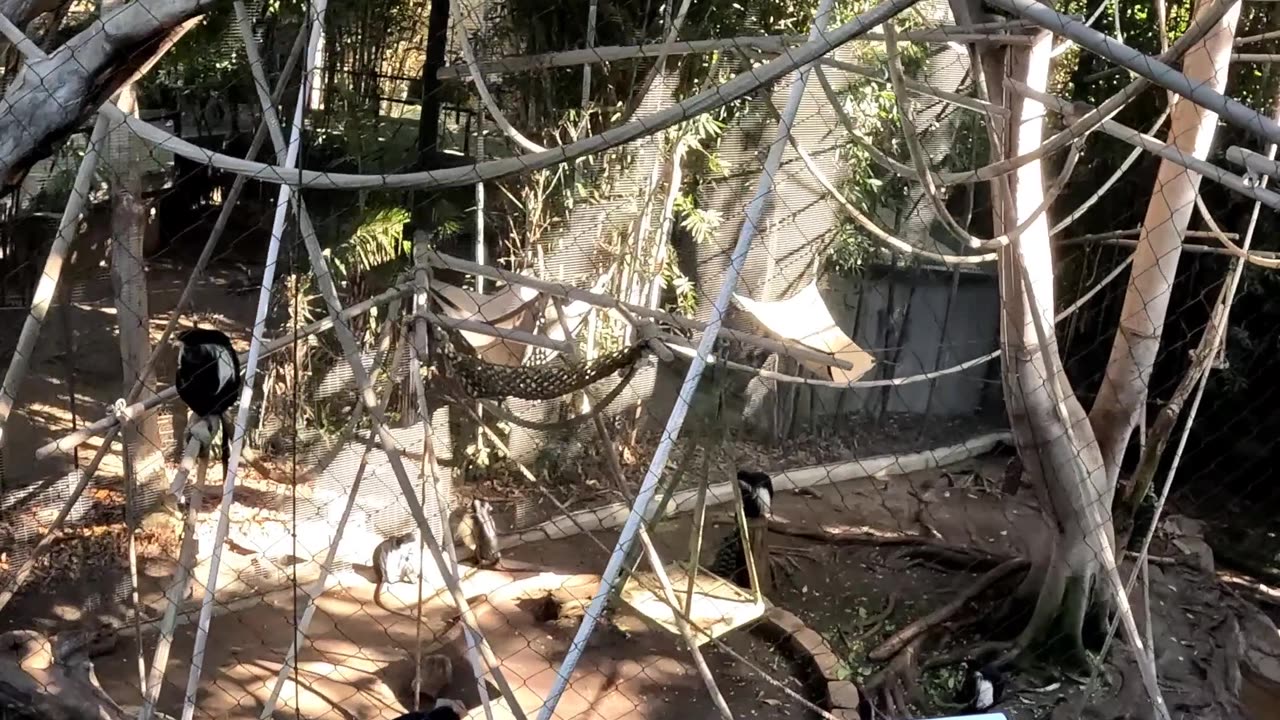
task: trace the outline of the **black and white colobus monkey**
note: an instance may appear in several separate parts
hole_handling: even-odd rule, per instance
[[[966,674],[960,690],[959,701],[964,704],[963,713],[981,713],[989,711],[1003,699],[1005,687],[1005,678],[993,664],[980,666],[970,661],[966,667]]]
[[[183,332],[176,338],[181,346],[179,354],[175,385],[179,396],[192,412],[210,423],[210,433],[213,429],[212,421],[215,417],[220,421],[222,462],[225,476],[228,471],[232,425],[226,413],[236,402],[242,387],[240,362],[228,336],[217,330],[197,328]]]
[[[460,702],[442,698],[437,700],[434,707],[429,711],[416,711],[404,714],[394,720],[461,720],[467,711]]]
[[[733,532],[721,542],[710,569],[712,573],[729,580],[743,588],[750,589],[750,574],[739,528],[735,525]],[[749,520],[770,516],[774,490],[772,481],[769,475],[756,471],[738,470],[737,481],[741,490],[744,514]]]
[[[383,540],[375,549],[372,560],[376,583],[374,597],[375,603],[388,612],[400,614],[383,603],[382,598],[385,585],[416,580],[417,570],[414,553],[417,537],[415,533],[411,532]]]

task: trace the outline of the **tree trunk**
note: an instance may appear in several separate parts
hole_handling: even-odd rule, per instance
[[[0,13],[20,28],[24,29],[30,22],[46,12],[52,12],[57,10],[65,4],[64,0],[0,0]],[[8,44],[4,40],[0,40],[0,49]]]
[[[1147,401],[1152,371],[1159,350],[1172,287],[1180,259],[1182,243],[1193,210],[1201,176],[1165,159],[1160,166],[1135,254],[1119,324],[1103,382],[1089,418],[1094,427],[1109,481],[1105,507],[1111,507],[1119,468],[1142,408]],[[1241,9],[1237,2],[1223,17],[1216,28],[1186,54],[1183,71],[1194,84],[1207,86],[1220,93],[1225,90],[1235,30]],[[1207,157],[1215,135],[1218,116],[1184,99],[1177,102],[1172,112],[1169,142],[1185,153],[1200,159]],[[1198,13],[1209,2],[1198,0]]]
[[[92,658],[110,652],[116,643],[114,630],[96,631],[72,630],[49,637],[37,631],[24,629],[0,634],[0,705],[6,708],[6,717],[27,718],[34,720],[126,720],[134,716],[127,713],[108,696],[99,684],[94,672]]]
[[[999,270],[1003,303],[1001,334],[1004,363],[1002,378],[1012,430],[1024,467],[1057,531],[1055,541],[1035,563],[1018,595],[1025,600],[1035,596],[1035,610],[1020,639],[1019,647],[1033,647],[1045,639],[1062,640],[1071,658],[1087,662],[1081,633],[1095,579],[1102,568],[1101,557],[1089,541],[1101,522],[1110,533],[1109,517],[1098,518],[1096,510],[1105,479],[1088,419],[1065,378],[1053,329],[1053,268],[1047,217],[1042,214],[1014,243],[1000,251]],[[1043,201],[1044,186],[1040,162],[1032,162],[1016,171],[1012,198],[1004,201],[998,224],[1011,228],[1027,219]],[[1029,152],[1042,143],[1045,108],[1035,101],[1011,101],[1011,156]],[[1027,85],[1043,92],[1048,85],[1052,36],[1046,32],[1027,50],[1015,53],[1011,75],[1025,73]]]
[[[125,126],[119,126],[108,137],[109,173],[113,191],[111,248],[112,252],[112,274],[123,375],[123,393],[127,394],[144,371],[151,353],[149,326],[149,308],[145,266],[143,262],[145,232],[148,220],[148,210],[142,197],[143,179],[139,161],[145,156],[146,148]],[[145,503],[158,496],[158,489],[163,486],[163,455],[157,416],[153,414],[135,423],[125,424],[122,438],[132,460],[125,468],[132,468],[134,486],[138,491],[132,498],[134,503]],[[137,116],[136,96],[132,85],[127,85],[120,91],[118,105],[126,113]],[[143,390],[138,399],[143,401],[152,395],[150,378],[143,380]],[[146,507],[136,506],[127,509],[135,516]]]
[[[28,60],[23,71],[3,92],[0,117],[0,198],[19,186],[31,166],[50,155],[60,142],[118,89],[146,71],[169,46],[170,38],[191,26],[187,23],[213,5],[213,0],[134,0],[105,15],[44,59]]]

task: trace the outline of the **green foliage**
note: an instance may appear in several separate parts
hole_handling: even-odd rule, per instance
[[[696,201],[692,195],[682,194],[676,198],[675,209],[680,218],[681,227],[687,231],[694,242],[698,244],[711,240],[723,221],[722,215],[719,211],[703,209],[696,206]]]
[[[32,212],[45,212],[62,213],[74,187],[79,167],[87,149],[87,138],[83,135],[76,135],[56,148],[51,157],[49,168],[50,175],[27,209]],[[91,183],[88,204],[92,205],[105,199],[109,190],[104,165],[100,164]]]
[[[852,121],[852,134],[841,148],[840,157],[845,167],[841,191],[859,210],[874,220],[887,215],[898,217],[905,208],[909,186],[906,180],[876,163],[865,148],[873,146],[892,156],[906,157],[901,121],[892,88],[884,81],[856,77],[842,92],[837,88],[843,111]],[[824,262],[829,269],[844,275],[853,275],[878,253],[878,241],[852,219],[843,218],[834,240],[829,246]],[[899,44],[904,70],[909,77],[920,70],[926,59],[926,48],[920,44],[903,42]],[[883,67],[887,62],[883,45],[876,43],[858,43],[854,62],[873,67]],[[850,17],[862,8],[848,7],[846,11]]]
[[[344,278],[376,272],[384,274],[398,270],[390,265],[403,261],[412,255],[411,239],[404,237],[403,228],[410,218],[409,212],[399,207],[367,209],[348,242],[339,245],[335,251],[328,250],[333,268],[339,277]]]
[[[936,669],[922,673],[920,686],[927,706],[934,708],[940,713],[956,707],[951,703],[962,688],[965,679],[963,667],[958,665],[953,665]]]
[[[494,443],[481,441],[477,438],[477,441],[467,444],[463,451],[468,475],[474,472],[482,473],[496,467],[508,460],[508,456]],[[500,437],[507,436],[511,429],[510,424],[502,420],[489,419],[489,424]]]
[[[402,78],[417,75],[421,69],[429,5],[428,0],[360,0],[356,2],[333,3],[327,12],[326,25],[330,28],[341,28],[341,32],[329,32],[326,37],[326,65],[330,67],[326,92],[326,112],[331,126],[346,132],[356,131],[355,137],[366,138],[376,136],[378,119],[383,110],[383,98],[396,98],[409,91],[411,82]],[[368,158],[376,148],[360,147],[353,157]]]
[[[139,105],[145,108],[178,108],[180,97],[186,96],[202,102],[212,97],[223,96],[230,102],[248,102],[253,100],[244,51],[235,26],[235,13],[232,3],[214,3],[189,32],[160,59],[155,68],[139,82]]]
[[[671,290],[675,297],[674,306],[668,310],[685,317],[693,317],[696,312],[698,300],[697,289],[693,282],[682,273],[674,263],[667,263],[662,269],[664,285]]]
[[[686,149],[685,162],[689,162],[691,156],[705,164],[707,173],[689,173],[684,178],[684,182],[674,202],[674,214],[679,220],[680,226],[695,244],[701,244],[713,238],[725,219],[718,210],[700,208],[698,200],[698,186],[706,176],[722,175],[723,171],[715,151],[726,127],[724,119],[726,112],[723,108],[721,112],[704,114],[668,132],[665,136],[674,149],[682,144]],[[697,286],[681,272],[676,263],[669,260],[659,270],[664,287],[673,295],[674,301],[667,310],[686,317],[692,317],[696,311],[698,301]],[[675,247],[668,247],[668,258],[675,257]]]

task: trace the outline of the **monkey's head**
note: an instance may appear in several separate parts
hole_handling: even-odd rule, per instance
[[[197,327],[177,333],[173,338],[180,346],[207,345],[216,345],[229,348],[233,347],[230,338],[224,333],[218,330]]]
[[[757,471],[739,470],[737,474],[737,480],[743,496],[744,513],[749,518],[757,518],[771,515],[771,508],[774,491],[773,483],[769,475]]]

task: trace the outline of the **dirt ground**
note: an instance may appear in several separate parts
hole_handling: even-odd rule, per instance
[[[788,609],[821,633],[844,658],[850,677],[861,680],[877,667],[866,660],[866,653],[895,630],[939,607],[975,581],[978,573],[941,569],[903,558],[901,548],[870,544],[836,546],[771,534],[771,550],[781,559],[773,602]],[[998,477],[1004,459],[988,458],[906,478],[857,481],[819,488],[818,497],[788,493],[778,499],[776,513],[794,524],[852,527],[870,532],[936,534],[948,542],[1001,555],[1027,556],[1050,540],[1039,514],[1025,498],[1005,498],[980,479]],[[1162,691],[1175,718],[1272,718],[1274,697],[1251,695],[1254,706],[1245,708],[1223,699],[1232,654],[1239,652],[1231,633],[1238,601],[1231,589],[1203,575],[1194,558],[1165,556],[1151,569],[1152,627]],[[1145,695],[1126,650],[1115,649],[1103,675],[1091,684],[1087,678],[1046,675],[1036,667],[1014,673],[1003,709],[1011,718],[1144,717]],[[606,553],[596,546],[594,559],[583,559],[589,541],[529,544],[514,551],[513,557],[555,564],[577,561],[597,568]],[[935,717],[953,713],[958,674],[953,669],[927,673],[922,684],[921,716]],[[664,557],[680,557],[688,538],[687,518],[668,523],[662,536],[672,542]],[[985,595],[958,619],[974,619],[1001,599],[1000,590]],[[968,633],[944,637],[943,645],[929,649],[937,654],[981,639]],[[1163,535],[1154,552],[1180,554]],[[722,512],[713,518],[724,533],[729,518]],[[1016,633],[1016,629],[987,626],[985,633]],[[603,532],[597,538],[608,548],[617,536]]]
[[[773,602],[788,609],[822,634],[843,657],[850,677],[861,681],[876,667],[865,660],[866,652],[895,630],[933,610],[974,581],[976,574],[911,562],[898,547],[877,544],[831,545],[775,534],[769,540],[778,564]],[[776,515],[794,525],[858,528],[866,532],[935,534],[951,544],[1024,557],[1049,539],[1038,512],[1024,497],[1004,498],[983,479],[997,477],[1003,458],[985,458],[914,476],[854,481],[779,497]],[[414,624],[375,605],[367,568],[357,567],[323,595],[296,678],[285,683],[280,705],[299,717],[391,718],[412,705],[406,689],[416,642]],[[1169,560],[1152,567],[1153,628],[1162,690],[1176,718],[1267,718],[1266,708],[1225,711],[1221,704],[1231,645],[1232,594],[1200,571],[1170,543],[1162,542],[1156,552]],[[617,622],[630,636],[605,628],[598,631],[562,708],[563,717],[713,717],[714,711],[689,660],[676,638],[624,614]],[[287,588],[266,601],[215,616],[201,689],[200,711],[214,717],[256,717],[289,643],[297,596]],[[572,619],[549,625],[537,622],[507,573],[487,573],[469,580],[467,593],[487,592],[490,600],[480,608],[482,626],[503,662],[522,706],[532,710],[550,688],[552,663],[562,658],[577,622]],[[1117,649],[1094,693],[1085,692],[1087,678],[1045,677],[1033,671],[1014,673],[1004,709],[1012,718],[1137,717],[1145,699],[1124,649]],[[757,666],[749,668],[712,644],[704,647],[708,662],[736,717],[801,717],[808,712],[780,690],[775,681],[803,693],[803,686],[783,657],[741,629],[725,637],[728,646]],[[558,576],[579,598],[588,596],[617,536],[612,532],[512,548],[503,560],[528,563]],[[124,638],[115,654],[98,662],[101,681],[121,704],[136,704],[138,683],[135,641]],[[160,707],[173,713],[180,703],[191,647],[192,623],[178,632]],[[925,717],[947,714],[957,680],[953,671],[925,675],[920,711]],[[654,537],[664,557],[675,560],[687,553],[690,519],[681,516],[664,523]],[[426,607],[422,641],[429,648],[449,609],[438,600]],[[704,561],[728,528],[729,514],[722,508],[710,513]],[[986,595],[960,618],[984,612],[1007,588]],[[394,607],[412,603],[413,587],[396,585]],[[930,651],[941,652],[975,638],[961,632]],[[65,625],[77,617],[51,615],[45,602],[44,625]],[[6,614],[6,626],[29,626],[15,608]],[[450,652],[462,662],[462,643],[455,635]],[[154,641],[148,636],[143,648],[149,658]]]
[[[297,672],[284,683],[276,716],[312,718],[337,714],[346,718],[392,718],[412,707],[413,656],[418,643],[413,620],[387,611],[373,601],[371,582],[351,572],[321,598]],[[677,638],[624,613],[614,620],[627,634],[607,625],[592,638],[556,716],[595,719],[712,717],[716,712]],[[535,713],[555,679],[555,664],[564,656],[576,629],[577,617],[542,623],[530,609],[548,584],[561,596],[588,600],[598,581],[597,574],[562,574],[542,578],[526,575],[523,582],[500,572],[478,572],[464,584],[468,595],[484,591],[488,597],[475,605],[479,621],[524,712]],[[216,617],[207,651],[199,704],[202,714],[224,718],[257,717],[284,660],[283,651],[291,644],[291,618],[296,614],[294,598],[282,598]],[[785,718],[807,715],[775,687],[722,654],[708,654],[709,666],[736,717]],[[456,678],[443,694],[464,701],[478,718],[484,715],[465,659],[465,644],[457,632],[441,633],[451,612],[449,602],[438,598],[425,604],[421,641],[426,654],[438,652],[453,660]],[[126,639],[116,653],[98,662],[98,676],[114,698],[126,705],[139,702],[135,643]],[[177,635],[159,709],[176,715],[180,708],[193,640],[193,624],[185,625]],[[731,640],[734,649],[777,672],[777,679],[798,691],[805,690],[789,673],[790,668],[767,645],[747,633],[737,633]],[[415,595],[413,586],[398,586],[395,599],[386,602],[398,612],[410,612]],[[154,647],[154,639],[143,642],[148,658]],[[494,716],[511,717],[502,707]]]

